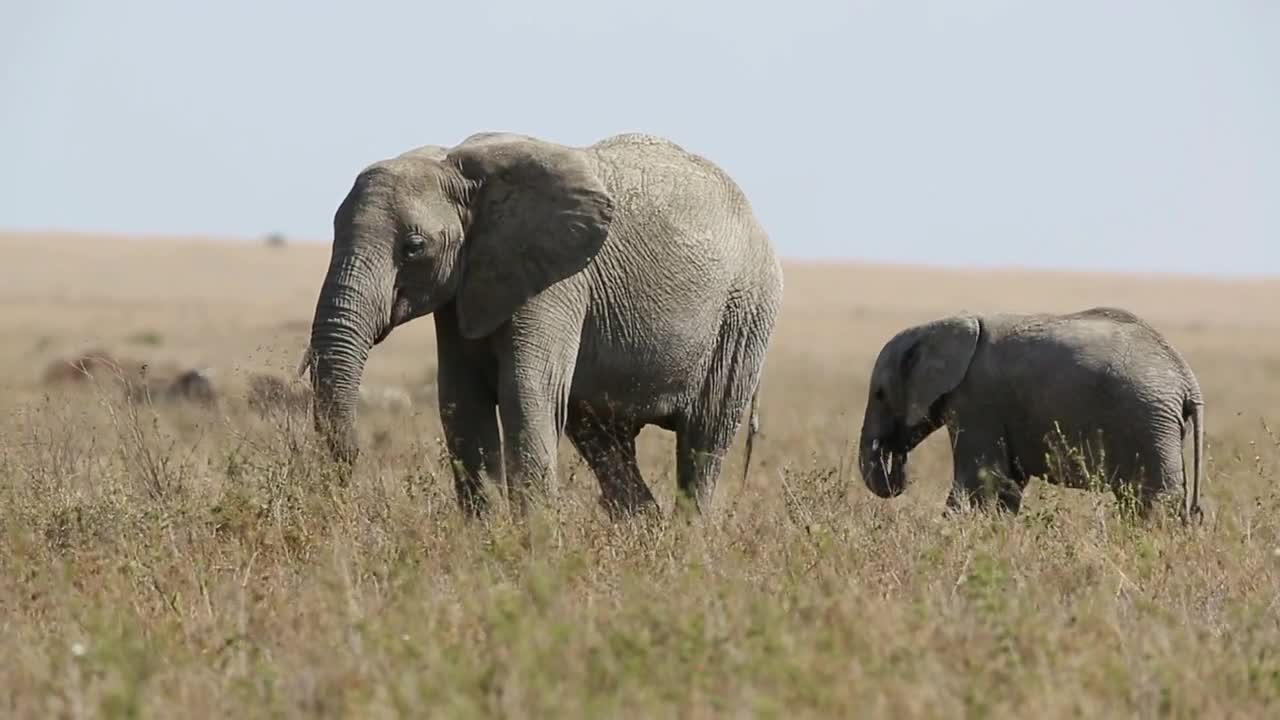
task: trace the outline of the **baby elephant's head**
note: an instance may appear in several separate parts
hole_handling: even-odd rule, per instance
[[[957,388],[964,379],[977,346],[980,330],[978,320],[972,316],[961,315],[916,326],[898,333],[881,350],[872,372],[860,441],[859,466],[864,482],[873,493],[884,498],[894,497],[905,491],[907,454],[941,425],[945,396]]]

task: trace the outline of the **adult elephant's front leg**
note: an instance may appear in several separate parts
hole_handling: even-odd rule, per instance
[[[440,417],[447,448],[450,455],[458,502],[463,512],[470,517],[478,516],[488,508],[488,500],[483,488],[486,474],[499,485],[503,479],[502,447],[496,412],[497,398],[474,354],[469,356],[463,352],[463,343],[456,330],[437,319],[438,366],[437,379]]]
[[[502,330],[496,342],[499,356],[498,408],[504,434],[504,461],[509,500],[516,514],[524,514],[534,493],[544,493],[554,482],[558,443],[564,433],[568,412],[568,403],[580,341],[583,314],[565,310],[563,304],[551,311],[541,303],[531,303]]]

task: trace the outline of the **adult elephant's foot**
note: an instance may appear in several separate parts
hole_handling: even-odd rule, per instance
[[[661,519],[662,513],[656,501],[646,487],[642,497],[631,495],[620,497],[616,495],[602,494],[598,499],[598,503],[608,516],[611,522],[617,523],[640,519]]]

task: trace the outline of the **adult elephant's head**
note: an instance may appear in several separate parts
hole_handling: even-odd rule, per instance
[[[318,298],[305,362],[312,374],[315,422],[337,459],[352,463],[358,454],[355,432],[357,393],[369,351],[399,325],[453,302],[462,336],[475,339],[495,331],[531,296],[583,269],[604,243],[613,213],[613,203],[584,152],[516,135],[486,134],[473,136],[451,150],[429,145],[363,169],[335,214],[331,261]]]
[[[864,484],[879,497],[894,497],[905,491],[907,454],[943,423],[943,399],[962,382],[969,368],[979,337],[979,322],[971,316],[957,316],[910,328],[893,337],[881,350],[872,372],[860,441],[859,465]]]

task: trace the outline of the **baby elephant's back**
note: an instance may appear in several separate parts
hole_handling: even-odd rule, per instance
[[[1191,394],[1198,400],[1198,388],[1186,362],[1153,327],[1127,311],[1110,308],[1096,308],[1067,315],[1010,317],[994,341],[1002,346],[1002,355],[1026,359],[1029,368],[1042,373],[1046,391],[1058,387],[1073,393],[1081,393],[1092,401],[1106,399],[1093,393],[1109,394],[1118,400],[1131,394],[1137,399],[1180,404]]]
[[[1171,465],[1181,452],[1184,410],[1188,400],[1199,401],[1199,390],[1185,361],[1153,328],[1127,311],[1099,308],[1069,315],[1009,318],[993,344],[1002,360],[1013,402],[1020,408],[1023,445],[1060,441],[1076,444],[1088,442],[1090,454],[1105,450],[1111,465],[1144,456],[1150,464]]]

